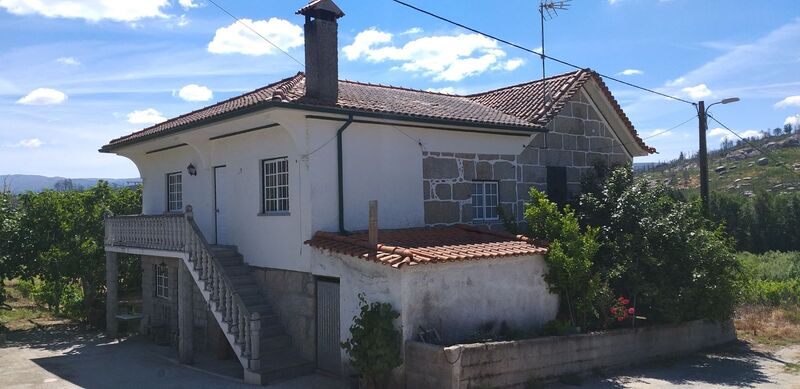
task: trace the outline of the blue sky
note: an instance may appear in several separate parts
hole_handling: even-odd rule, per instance
[[[217,8],[203,0],[147,0],[111,2],[96,0],[0,0],[0,133],[0,174],[18,173],[83,177],[129,177],[139,175],[133,164],[125,158],[97,153],[97,149],[109,140],[173,116],[246,92],[302,70],[299,65],[245,30]],[[743,99],[738,104],[714,107],[713,113],[727,125],[744,134],[798,121],[800,110],[800,3],[795,0],[773,0],[767,3],[738,0],[580,0],[547,24],[546,53],[635,83],[688,99],[714,101],[734,95]],[[347,15],[340,21],[340,78],[460,93],[470,93],[540,78],[542,69],[538,57],[465,31],[385,0],[362,1],[336,1]],[[537,1],[416,0],[412,3],[528,47],[539,48]],[[302,62],[302,18],[293,14],[305,1],[249,1],[217,0],[223,7],[248,22]],[[694,107],[606,81],[643,137],[692,118]],[[647,141],[661,152],[636,161],[666,160],[697,148],[696,120]],[[716,148],[725,134],[710,122],[709,144]],[[548,75],[571,70],[548,62]]]

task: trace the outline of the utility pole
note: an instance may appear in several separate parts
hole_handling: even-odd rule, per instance
[[[699,121],[699,149],[698,156],[700,175],[700,193],[703,213],[707,216],[709,209],[709,193],[708,170],[708,160],[706,136],[707,126],[707,121],[705,105],[704,101],[699,101],[697,105]]]

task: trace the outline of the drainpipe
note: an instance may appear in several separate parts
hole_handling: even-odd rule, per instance
[[[336,137],[337,137],[337,146],[338,178],[338,195],[339,229],[339,234],[347,234],[344,222],[344,187],[343,164],[343,133],[350,125],[353,121],[353,115],[348,115],[347,121],[338,129]]]

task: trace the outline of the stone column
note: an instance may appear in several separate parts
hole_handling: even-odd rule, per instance
[[[179,361],[184,364],[189,364],[193,363],[193,288],[193,280],[188,268],[183,262],[183,260],[179,259],[178,274],[178,321],[179,343]]]
[[[108,336],[112,338],[117,337],[118,327],[117,317],[118,311],[118,256],[116,252],[110,252],[106,251],[106,280],[107,284],[106,307],[106,331]]]

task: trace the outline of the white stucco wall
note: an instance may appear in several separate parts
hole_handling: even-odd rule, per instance
[[[340,331],[342,342],[350,337],[349,329],[353,317],[359,313],[358,294],[364,293],[368,302],[389,302],[401,315],[399,322],[405,340],[416,339],[419,327],[436,329],[445,341],[462,340],[475,333],[479,326],[490,321],[499,325],[503,320],[514,330],[529,330],[555,318],[558,310],[558,296],[550,293],[543,278],[547,267],[541,255],[410,266],[395,269],[390,266],[312,248],[312,272],[317,275],[338,278],[340,282]],[[345,362],[348,356],[343,351],[342,357]]]
[[[318,230],[338,231],[338,194],[336,132],[345,122],[338,120],[322,120],[306,117],[306,111],[271,109],[130,146],[119,152],[134,161],[140,170],[144,184],[144,214],[162,214],[166,205],[166,173],[182,171],[184,204],[192,204],[198,224],[209,242],[215,243],[214,182],[214,167],[224,165],[229,185],[225,186],[231,243],[237,246],[247,262],[255,266],[311,272],[311,260],[304,242]],[[355,122],[344,133],[345,225],[348,230],[366,230],[368,222],[368,201],[379,200],[379,228],[388,229],[424,226],[424,207],[422,181],[422,151],[430,149],[440,151],[509,154],[518,153],[526,142],[525,137],[403,127],[385,124],[369,124]],[[290,214],[283,216],[259,216],[261,204],[261,160],[288,156],[290,172]],[[264,125],[276,122],[279,126],[214,140],[210,138]],[[190,163],[197,167],[197,176],[189,176],[185,169]],[[151,151],[182,144],[188,145],[157,152]]]
[[[435,328],[444,340],[462,340],[476,333],[477,328],[486,323],[493,323],[498,326],[504,321],[513,330],[531,330],[555,318],[558,310],[558,296],[550,293],[543,278],[547,268],[542,255],[467,261],[414,266],[402,269],[403,321],[405,339],[411,339],[421,325],[425,329]]]

